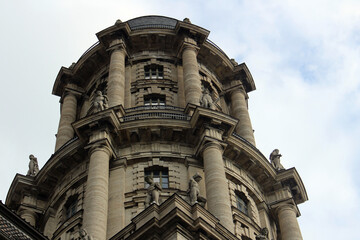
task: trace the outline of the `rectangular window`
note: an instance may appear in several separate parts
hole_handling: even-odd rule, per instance
[[[247,204],[248,200],[243,196],[242,196],[243,194],[239,195],[241,194],[236,194],[236,200],[237,208],[243,213],[247,215],[248,215],[248,208]]]
[[[156,106],[164,106],[165,104],[165,96],[163,95],[153,94],[148,95],[144,96],[144,105],[147,106],[151,106],[149,105]]]
[[[164,75],[163,66],[159,65],[149,65],[144,67],[145,75],[145,79],[163,79]]]
[[[145,177],[148,176],[152,177],[153,181],[160,184],[162,188],[168,188],[169,186],[169,182],[168,169],[166,168],[160,168],[158,169],[154,168],[156,169],[151,169],[145,170]],[[145,188],[148,188],[149,186],[149,185],[145,180]]]

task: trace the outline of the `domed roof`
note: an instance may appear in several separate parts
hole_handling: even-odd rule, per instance
[[[127,21],[131,30],[143,29],[150,28],[157,28],[174,29],[178,21],[178,20],[172,18],[161,16],[144,16],[136,18]]]

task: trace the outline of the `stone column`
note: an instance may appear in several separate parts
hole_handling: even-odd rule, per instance
[[[31,226],[35,227],[36,221],[36,214],[35,212],[28,209],[25,209],[20,212],[20,217],[30,224]]]
[[[109,199],[108,220],[107,239],[108,239],[117,233],[121,229],[125,227],[125,210],[124,206],[125,198],[125,185],[126,179],[125,175],[126,161],[125,159],[123,160],[116,160],[114,164],[120,164],[111,170],[109,178]],[[122,163],[116,163],[120,161]]]
[[[213,214],[219,219],[221,224],[227,228],[230,232],[234,233],[234,227],[231,207],[230,202],[229,190],[227,180],[225,175],[225,171],[224,164],[222,156],[222,148],[220,144],[216,142],[212,142],[204,145],[203,150],[203,157],[205,177],[206,194],[208,210]]]
[[[201,87],[201,83],[199,73],[197,58],[197,50],[196,41],[190,38],[185,38],[183,47],[182,56],[184,83],[185,98],[186,104],[191,103],[197,105],[199,105],[202,94]]]
[[[109,107],[120,105],[120,104],[124,106],[125,90],[125,58],[126,54],[125,45],[122,39],[117,39],[112,42],[109,49],[111,52],[110,62],[109,69],[109,74],[107,90],[107,95],[109,102]]]
[[[239,121],[236,127],[236,133],[247,140],[248,141],[255,146],[255,142],[252,125],[250,120],[246,99],[246,95],[245,91],[240,89],[236,89],[231,92],[231,110],[233,117],[237,118]]]
[[[76,120],[77,104],[77,99],[74,93],[67,91],[64,96],[62,105],[59,125],[56,140],[55,151],[56,151],[68,141],[74,137],[74,130],[71,124]]]
[[[90,149],[90,160],[89,164],[87,181],[86,185],[86,189],[84,201],[84,213],[83,226],[90,235],[95,239],[100,240],[106,240],[107,226],[108,202],[108,192],[109,170],[109,163],[111,152],[109,148],[105,146],[97,146]]]
[[[288,204],[286,205],[281,206],[277,209],[277,213],[280,227],[281,237],[282,240],[303,240],[297,220],[296,216],[297,212],[294,206]]]

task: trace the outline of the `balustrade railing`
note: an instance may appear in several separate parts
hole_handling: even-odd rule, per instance
[[[165,119],[182,120],[186,121],[190,120],[190,116],[187,115],[182,113],[177,113],[157,112],[145,112],[147,113],[142,113],[125,116],[120,118],[120,122],[125,122],[138,120],[153,119]]]

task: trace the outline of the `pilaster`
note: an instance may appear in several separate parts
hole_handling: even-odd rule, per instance
[[[127,164],[125,158],[118,158],[112,161],[112,166],[109,177],[109,201],[108,216],[108,220],[107,239],[111,237],[117,233],[121,229],[125,227],[125,209],[124,205],[125,199],[125,192],[126,180],[125,176]]]

